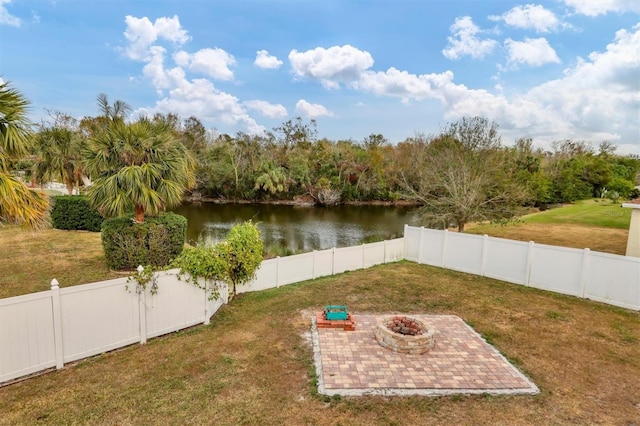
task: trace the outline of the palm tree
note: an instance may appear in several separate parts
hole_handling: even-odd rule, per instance
[[[112,105],[109,102],[108,97],[105,93],[100,93],[97,98],[98,106],[102,115],[106,120],[108,122],[123,121],[131,110],[131,106],[122,100],[118,100],[114,101]]]
[[[113,122],[124,122],[128,115],[132,109],[130,105],[123,101],[117,100],[110,104],[107,94],[101,93],[97,97],[97,103],[100,115],[93,117],[86,116],[81,119],[78,126],[78,129],[81,135],[86,138],[90,138],[103,131]]]
[[[13,162],[18,159],[27,155],[29,151],[31,131],[29,122],[26,117],[28,102],[20,92],[9,86],[9,82],[0,82],[0,222],[24,223],[33,228],[41,228],[47,225],[48,201],[46,195],[31,190],[11,174]]]
[[[143,223],[145,214],[156,215],[168,208],[180,204],[185,190],[193,187],[195,183],[195,162],[185,146],[177,140],[169,127],[162,123],[156,123],[144,118],[134,123],[126,123],[122,120],[111,120],[104,131],[99,133],[88,141],[85,157],[86,165],[94,181],[87,191],[88,200],[106,217],[120,217],[134,210],[136,223]]]
[[[36,136],[37,157],[34,169],[34,176],[37,183],[44,183],[53,181],[57,181],[65,183],[69,195],[72,195],[74,187],[85,177],[83,171],[81,153],[83,141],[79,133],[69,128],[54,126],[55,127],[43,128]]]

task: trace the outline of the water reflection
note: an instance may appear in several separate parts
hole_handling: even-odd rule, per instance
[[[236,224],[251,219],[258,224],[264,242],[266,246],[281,245],[295,252],[301,252],[356,245],[366,242],[394,238],[402,236],[404,224],[415,224],[414,207],[362,206],[339,206],[326,208],[275,205],[245,204],[185,203],[173,211],[188,218],[187,238],[190,243],[199,241],[214,243],[225,238],[231,227]]]

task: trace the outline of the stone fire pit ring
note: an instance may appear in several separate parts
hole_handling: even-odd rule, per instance
[[[399,315],[395,315],[380,319],[374,329],[374,332],[377,342],[383,347],[394,352],[408,354],[421,354],[425,353],[435,346],[435,329],[427,327],[423,322],[411,316]]]

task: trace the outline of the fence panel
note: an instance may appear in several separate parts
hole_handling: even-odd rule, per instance
[[[299,282],[311,279],[314,277],[314,257],[313,253],[306,253],[297,255],[279,258],[278,271],[278,286]]]
[[[336,274],[361,269],[363,266],[363,257],[362,246],[356,246],[354,247],[350,247],[335,249],[334,260],[334,267],[333,272]]]
[[[125,288],[127,279],[121,278],[113,280],[60,289],[60,299],[62,318],[62,337],[64,352],[64,363],[69,362],[135,343],[140,341],[140,317],[138,299],[134,285],[129,285],[129,292]]]
[[[385,263],[386,251],[386,242],[378,242],[364,245],[363,250],[363,263],[364,263],[363,267],[366,268],[377,265]]]
[[[416,227],[404,226],[404,255],[405,259],[421,263],[420,262],[420,232],[421,228]]]
[[[445,267],[464,272],[476,274],[480,274],[482,268],[483,240],[482,236],[449,232],[447,238]]]
[[[525,284],[527,276],[527,267],[529,251],[529,243],[489,237],[487,241],[487,248],[484,261],[484,276],[519,284]]]
[[[205,322],[206,295],[203,290],[190,283],[177,279],[176,270],[172,271],[157,273],[158,281],[158,293],[152,296],[148,289],[145,295],[146,317],[146,332],[148,338],[155,337],[201,323]]]
[[[393,262],[400,261],[404,259],[404,238],[399,238],[395,239],[386,241],[385,262]]]
[[[313,252],[314,258],[314,278],[333,275],[333,249],[326,249],[328,250],[317,251]]]
[[[443,249],[448,232],[444,232],[443,230],[438,230],[423,228],[421,228],[421,234],[418,238],[422,240],[422,244],[419,244],[420,249],[419,258],[419,263],[435,266],[442,266],[443,262]]]
[[[256,278],[248,283],[247,284],[238,286],[236,290],[238,294],[247,292],[263,290],[276,287],[276,283],[278,270],[277,263],[277,259],[269,259],[263,261],[256,273]]]
[[[229,292],[227,284],[222,282],[217,282],[218,288],[219,298],[217,299],[209,300],[209,295],[207,292],[206,297],[207,298],[206,305],[207,307],[205,319],[205,324],[209,323],[208,321],[214,313],[215,314],[224,304],[228,303]]]
[[[56,365],[51,291],[46,291],[28,295],[13,297],[0,300],[0,382],[7,381],[52,367]]]
[[[584,251],[583,250],[536,244],[533,249],[531,269],[529,283],[530,286],[538,288],[581,297],[582,289],[582,275]]]
[[[591,253],[588,259],[587,276],[587,284],[585,290],[584,297],[610,304],[631,309],[640,310],[640,258],[635,258],[602,253]]]

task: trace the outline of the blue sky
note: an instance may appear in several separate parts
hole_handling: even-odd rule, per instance
[[[194,114],[209,128],[231,134],[239,131],[261,133],[297,116],[316,119],[319,137],[361,140],[371,133],[380,133],[395,143],[420,133],[435,134],[447,123],[465,116],[482,115],[498,122],[506,146],[519,137],[532,137],[536,145],[547,148],[554,140],[575,139],[597,144],[606,139],[619,146],[618,153],[640,154],[640,2],[636,0],[557,0],[533,2],[458,0],[385,0],[371,1],[325,0],[321,1],[283,0],[156,1],[0,0],[0,78],[11,81],[32,102],[31,117],[35,122],[47,117],[46,110],[62,111],[77,117],[97,114],[96,98],[99,93],[128,102],[138,114],[177,112],[183,119]]]

